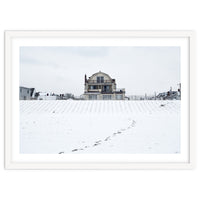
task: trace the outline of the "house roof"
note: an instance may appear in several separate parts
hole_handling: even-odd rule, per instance
[[[99,71],[100,72],[95,73],[90,77],[88,78],[91,79],[95,76],[99,75],[97,74],[102,74],[106,76],[110,79],[112,79],[109,75],[103,72]]]

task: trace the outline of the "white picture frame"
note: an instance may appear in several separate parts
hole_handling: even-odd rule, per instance
[[[103,31],[5,31],[5,169],[191,169],[194,167],[195,159],[195,92],[194,94],[195,82],[195,35],[193,31],[121,31],[108,31]],[[37,159],[37,155],[35,155],[35,160],[30,161],[27,155],[25,160],[18,161],[15,156],[14,142],[20,135],[16,136],[19,131],[15,129],[13,124],[15,120],[14,109],[18,109],[14,103],[16,100],[14,93],[19,93],[14,89],[13,85],[16,73],[14,64],[16,64],[14,60],[16,55],[15,49],[16,43],[22,39],[26,40],[37,39],[44,40],[48,38],[48,40],[59,38],[59,39],[66,38],[71,39],[82,38],[82,40],[90,38],[126,38],[127,40],[130,38],[144,38],[142,39],[150,38],[154,39],[159,38],[160,40],[171,39],[177,39],[182,38],[187,40],[188,44],[187,48],[188,56],[188,63],[185,65],[188,66],[188,80],[185,84],[189,91],[188,96],[188,130],[187,141],[188,145],[187,154],[188,158],[187,161],[178,161],[174,160],[173,162],[161,161],[152,162],[152,161],[139,162],[123,161],[119,160],[102,162],[93,160],[89,161],[83,161],[82,159],[74,161],[69,161],[63,162],[59,160],[52,161],[52,159],[48,160]]]

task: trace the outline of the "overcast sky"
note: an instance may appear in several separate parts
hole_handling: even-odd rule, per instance
[[[58,94],[63,93],[72,93],[76,95],[81,95],[84,91],[84,75],[90,76],[99,71],[105,72],[111,76],[111,78],[116,79],[117,88],[125,88],[127,95],[137,95],[152,94],[162,92],[169,90],[170,86],[175,90],[178,88],[177,84],[180,83],[180,47],[80,47],[20,47],[20,86],[36,88],[36,91],[47,92],[53,92]]]

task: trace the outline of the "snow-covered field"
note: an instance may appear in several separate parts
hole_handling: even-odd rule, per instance
[[[140,154],[147,153],[155,154],[164,153],[180,153],[180,101],[75,101],[71,100],[67,101],[54,100],[48,101],[30,101],[20,101],[20,153],[37,154],[55,154],[70,153],[72,154],[83,153],[87,154],[92,153],[125,153],[129,154],[136,153]]]

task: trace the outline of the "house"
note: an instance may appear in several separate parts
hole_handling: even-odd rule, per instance
[[[181,100],[181,96],[180,89],[177,90],[179,91],[172,91],[172,88],[169,88],[171,89],[167,92],[159,93],[156,97],[156,99],[163,100]]]
[[[35,88],[32,88],[22,87],[20,85],[19,90],[19,99],[22,100],[31,100],[35,98]]]
[[[85,75],[84,91],[84,95],[83,95],[85,100],[125,100],[125,89],[123,88],[116,88],[116,83],[115,79],[113,79],[107,74],[103,72],[99,71],[87,79],[87,76]]]

